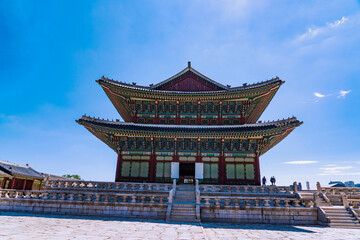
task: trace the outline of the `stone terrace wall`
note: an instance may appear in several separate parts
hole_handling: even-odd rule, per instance
[[[243,223],[260,223],[277,224],[300,225],[318,225],[318,218],[317,209],[315,208],[289,207],[285,208],[267,207],[245,207],[240,209],[228,208],[221,208],[201,207],[201,217],[202,221],[207,222],[220,222]]]
[[[0,211],[26,212],[46,214],[76,215],[95,216],[127,217],[138,218],[166,219],[167,201],[168,195],[130,194],[115,194],[81,193],[76,194],[72,193],[47,191],[29,191],[7,190],[0,190]]]

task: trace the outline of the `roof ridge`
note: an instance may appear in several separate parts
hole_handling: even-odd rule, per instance
[[[2,163],[14,166],[28,168],[32,168],[28,165],[24,165],[10,162],[4,160],[0,160],[0,165]]]

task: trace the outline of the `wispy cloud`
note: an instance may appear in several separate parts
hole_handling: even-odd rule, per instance
[[[324,167],[319,169],[323,172],[318,175],[357,175],[357,173],[349,173],[344,171],[354,168],[352,167],[354,166],[333,166],[329,167]]]
[[[346,98],[344,97],[352,91],[350,90],[344,91],[346,90],[341,90],[340,92],[339,90],[339,94],[338,98]]]
[[[318,163],[318,161],[290,161],[286,162],[283,163],[287,164],[311,164]]]
[[[337,28],[344,24],[344,23],[348,21],[348,18],[344,16],[339,20],[337,20],[333,22],[327,23],[326,24],[326,25],[318,27],[317,26],[310,28],[303,34],[298,37],[297,40],[300,41],[311,39],[312,39],[319,35],[324,34],[332,30],[333,29]]]
[[[318,98],[322,98],[327,96],[326,95],[316,92],[315,91],[313,95]]]

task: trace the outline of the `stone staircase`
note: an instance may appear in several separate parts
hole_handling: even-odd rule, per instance
[[[332,206],[326,206],[320,208],[325,212],[327,216],[330,220],[330,223],[327,225],[331,227],[344,228],[353,228],[360,229],[360,224],[358,220],[344,207]]]
[[[173,200],[170,217],[169,221],[190,222],[201,222],[199,221],[201,220],[196,218],[196,203],[195,186],[193,185],[178,185],[176,189],[176,192],[174,197]]]

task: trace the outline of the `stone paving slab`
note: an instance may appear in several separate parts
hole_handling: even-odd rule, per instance
[[[150,220],[136,220],[104,218],[92,218],[68,216],[24,214],[18,213],[0,212],[0,239],[70,239],[128,239],[132,240],[145,239],[162,239],[166,240],[177,239],[213,240],[218,239],[312,239],[360,239],[360,231],[356,229],[347,229],[329,228],[317,226],[297,226],[254,224],[237,224],[239,225],[220,223],[178,223]]]

